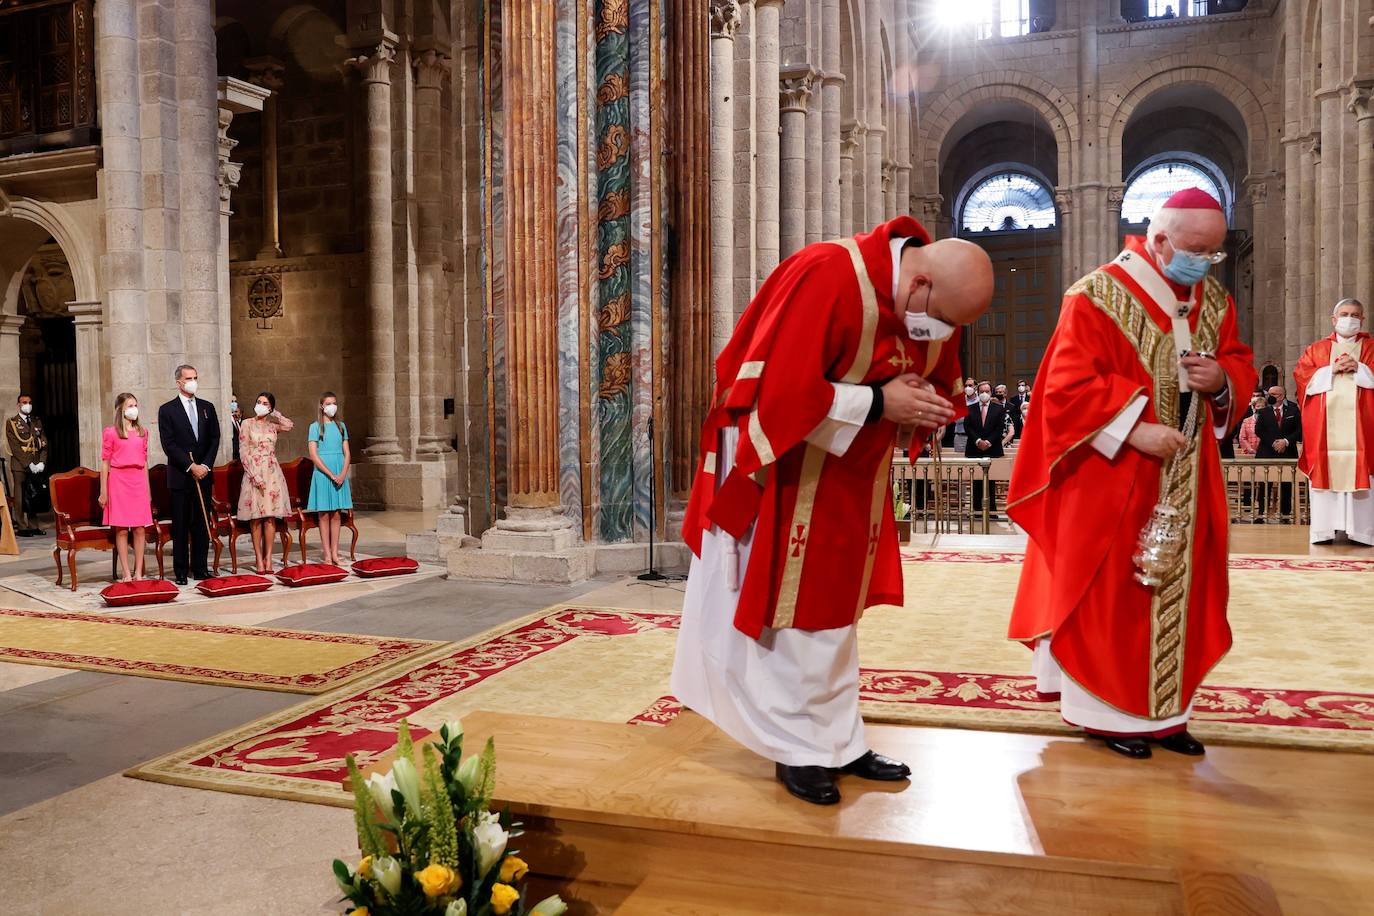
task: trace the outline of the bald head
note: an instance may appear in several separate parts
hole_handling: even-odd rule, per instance
[[[905,293],[905,309],[915,312],[926,311],[934,318],[951,325],[969,325],[987,310],[993,294],[993,270],[990,258],[982,248],[966,239],[943,239],[921,247],[907,248],[903,255],[899,279],[899,309]]]

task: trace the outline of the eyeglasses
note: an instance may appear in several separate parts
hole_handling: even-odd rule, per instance
[[[1227,257],[1227,252],[1219,250],[1212,252],[1199,252],[1187,251],[1174,244],[1170,237],[1169,241],[1176,251],[1187,255],[1205,260],[1214,265],[1222,263]]]

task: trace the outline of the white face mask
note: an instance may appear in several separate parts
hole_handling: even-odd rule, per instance
[[[337,414],[338,408],[336,404],[328,404],[323,407],[323,412],[327,417],[332,418]]]
[[[132,422],[138,420],[139,411],[137,406],[129,406],[122,412],[125,419]]]
[[[974,396],[975,392],[975,388],[972,386],[965,386],[964,390],[966,397],[970,397]]]
[[[1022,386],[1018,386],[1018,392],[1022,394],[1026,393],[1028,389],[1025,385],[1020,385]]]
[[[1356,316],[1343,316],[1336,319],[1335,326],[1336,333],[1342,337],[1352,337],[1360,332],[1362,325],[1362,319]]]
[[[229,407],[231,412],[237,411],[239,408],[237,401],[231,401]]]
[[[20,406],[21,413],[27,416],[31,414],[33,408],[31,403],[25,403]]]
[[[954,333],[955,327],[932,317],[926,312],[908,312],[905,313],[905,324],[910,338],[917,341],[939,341],[947,339]]]
[[[268,405],[258,403],[260,404],[255,404],[254,410],[257,417],[263,417],[270,413],[271,409]]]
[[[990,402],[992,395],[988,392],[980,392],[978,396],[979,402],[982,404],[986,404]]]
[[[198,388],[198,382],[195,378],[182,383],[182,388],[187,396],[194,396]]]

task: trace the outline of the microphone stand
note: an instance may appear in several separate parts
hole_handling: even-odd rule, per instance
[[[667,577],[655,569],[656,502],[656,478],[655,471],[656,463],[651,457],[650,474],[651,491],[650,513],[649,567],[648,571],[638,576],[639,581],[653,582],[664,581]],[[648,433],[651,452],[652,457],[655,453],[655,422],[652,416],[648,419]]]

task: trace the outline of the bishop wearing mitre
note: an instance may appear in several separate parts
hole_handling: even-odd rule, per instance
[[[1229,648],[1227,559],[1228,515],[1217,441],[1228,437],[1241,415],[1236,394],[1252,392],[1256,379],[1251,352],[1237,337],[1235,304],[1208,269],[1222,259],[1228,221],[1218,201],[1198,188],[1172,195],[1152,217],[1145,237],[1129,237],[1120,256],[1081,279],[1068,290],[1037,379],[1036,407],[1027,420],[1010,485],[1008,514],[1030,537],[1008,635],[1034,648],[1032,666],[1040,693],[1059,696],[1063,718],[1128,757],[1149,758],[1152,743],[1189,756],[1204,753],[1203,745],[1186,731],[1194,695],[1203,678]],[[1140,533],[1154,517],[1173,520],[1174,561],[1142,583],[1135,558]]]
[[[1313,544],[1331,543],[1342,530],[1351,541],[1374,546],[1374,497],[1371,490],[1371,474],[1374,469],[1374,338],[1364,331],[1365,307],[1358,299],[1343,299],[1336,305],[1332,317],[1333,334],[1308,346],[1294,372],[1302,413],[1304,450],[1298,462],[1300,470],[1309,478],[1311,516],[1310,539]]]
[[[992,295],[992,265],[982,249],[961,239],[933,242],[911,217],[900,217],[852,238],[812,244],[783,261],[762,285],[716,362],[716,382],[682,534],[693,552],[672,679],[676,698],[754,752],[775,763],[776,776],[791,794],[818,805],[838,803],[837,775],[898,782],[911,774],[907,766],[870,750],[860,716],[856,623],[870,605],[903,603],[903,587],[889,473],[900,428],[908,428],[902,445],[918,450],[927,434],[963,413],[957,330],[985,311]]]

